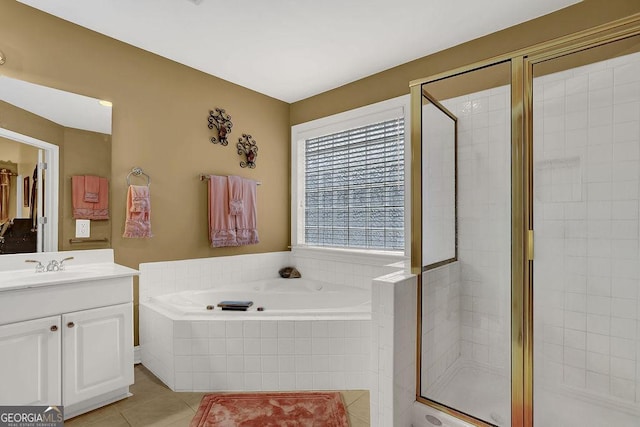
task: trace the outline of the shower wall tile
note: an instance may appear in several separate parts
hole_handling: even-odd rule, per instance
[[[510,371],[510,332],[511,320],[510,261],[511,239],[510,233],[511,209],[510,160],[510,93],[508,85],[461,97],[443,101],[444,105],[459,118],[458,149],[458,263],[460,278],[459,317],[450,315],[450,319],[460,323],[459,330],[460,344],[451,344],[458,335],[452,332],[450,326],[434,325],[451,341],[442,341],[465,362],[470,362],[508,376]],[[562,112],[566,107],[566,101],[552,94],[565,92],[564,81],[546,88],[550,108]],[[436,362],[426,375],[433,380],[441,377],[448,365],[442,362]],[[443,359],[450,362],[457,360],[458,356],[449,355],[440,348],[429,356],[429,360]],[[558,129],[564,129],[564,123],[557,123]],[[435,337],[426,337],[428,342],[433,342]],[[457,286],[451,281],[449,288]],[[551,216],[560,214],[549,211]]]
[[[639,244],[640,190],[640,54],[634,54],[534,79],[534,218],[536,243],[534,309],[534,351],[536,380],[585,390],[600,399],[608,397],[617,403],[630,405],[640,402],[639,314],[640,262]],[[558,306],[559,295],[563,295],[564,303]]]

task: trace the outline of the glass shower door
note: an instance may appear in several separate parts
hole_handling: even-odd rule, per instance
[[[511,143],[511,63],[506,62],[422,85],[422,167],[422,223],[421,324],[420,393],[422,398],[443,410],[452,410],[457,414],[466,414],[469,421],[502,426],[511,426]]]
[[[535,257],[533,263],[534,373],[534,425],[542,427],[602,426],[631,427],[640,426],[640,241],[639,235],[640,175],[640,40],[635,36],[533,65],[533,216],[535,235]]]

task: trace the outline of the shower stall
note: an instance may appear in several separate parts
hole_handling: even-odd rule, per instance
[[[632,18],[471,66],[412,82],[412,270],[419,276],[417,400],[475,425],[558,427],[604,426],[629,427],[640,426],[640,17]]]

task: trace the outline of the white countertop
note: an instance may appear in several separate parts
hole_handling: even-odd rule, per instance
[[[113,249],[102,249],[98,250],[74,251],[4,255],[0,256],[0,292],[12,291],[30,288],[52,286],[82,282],[134,276],[139,275],[140,271],[114,263]],[[65,269],[61,271],[42,272],[36,273],[35,268],[37,264],[33,263],[25,263],[26,260],[36,260],[46,267],[51,260],[61,260],[70,257],[74,258],[64,262]]]
[[[0,271],[0,292],[37,287],[52,286],[64,284],[107,279],[133,276],[139,274],[138,270],[130,268],[113,263],[96,263],[94,264],[86,264],[75,266],[69,265],[62,271],[46,272],[36,273],[34,268],[17,270],[10,270]]]

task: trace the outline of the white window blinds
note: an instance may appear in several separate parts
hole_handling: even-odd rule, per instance
[[[325,246],[398,251],[404,248],[404,117],[393,119],[332,134],[305,140],[305,207],[304,238],[307,245]]]

